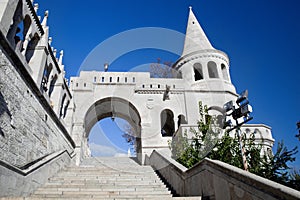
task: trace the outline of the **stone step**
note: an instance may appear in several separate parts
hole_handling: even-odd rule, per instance
[[[68,167],[48,180],[48,181],[45,185],[34,192],[30,198],[37,199],[148,199],[172,199],[172,195],[165,185],[150,166],[141,166],[133,160],[128,158],[102,158],[100,159],[91,159],[84,161],[82,166]]]
[[[106,173],[104,172],[113,173],[132,173],[137,174],[152,173],[153,171],[153,169],[144,169],[146,170],[130,168],[129,169],[123,168],[112,168],[90,169],[91,168],[85,169],[87,168],[76,169],[72,168],[72,169],[63,170],[66,172],[84,173]]]
[[[107,178],[87,177],[54,177],[49,179],[49,182],[81,182],[79,181],[86,182],[102,183],[121,182],[127,182],[129,183],[134,182],[132,183],[138,182],[157,183],[161,183],[163,182],[159,179],[155,179],[133,178]]]
[[[161,191],[150,190],[144,191],[131,191],[128,189],[130,191],[125,190],[119,191],[111,190],[113,191],[101,191],[97,190],[92,191],[85,190],[81,191],[77,190],[79,188],[70,188],[67,190],[45,190],[41,189],[34,192],[35,195],[45,195],[49,194],[62,195],[91,195],[91,191],[94,196],[95,195],[138,195],[146,195],[150,194],[163,195],[170,195],[170,191],[165,191],[167,190]]]
[[[1,198],[0,199],[1,200],[39,200],[42,198],[38,197],[12,197],[8,198],[5,197]],[[164,197],[163,200],[201,200],[201,197]],[[98,197],[99,198],[91,197],[85,197],[84,199],[90,200],[88,199],[99,200],[104,200],[102,199],[109,200],[128,200],[128,198],[124,198],[120,197],[116,198]],[[161,199],[161,197],[159,196],[154,196],[150,197],[132,198],[129,199],[142,200],[154,200]],[[57,199],[70,200],[77,199],[73,197],[70,198],[66,197],[64,197],[58,198],[54,197],[45,197],[42,199],[48,199],[52,200]],[[80,198],[76,198],[78,199],[80,199]]]
[[[146,195],[148,196],[140,195],[121,195],[123,196],[117,195],[109,195],[105,196],[101,195],[95,195],[89,194],[91,195],[84,195],[80,196],[76,195],[70,195],[66,196],[62,195],[35,195],[29,198],[25,198],[28,199],[65,199],[83,199],[81,200],[90,199],[112,199],[116,200],[127,199],[127,200],[132,199],[137,199],[141,200],[150,199],[156,200],[161,199],[165,200],[170,199],[170,200],[173,199],[172,196],[168,195]]]
[[[110,172],[94,172],[84,173],[66,172],[62,172],[56,175],[56,176],[60,177],[58,176],[109,176],[126,176],[143,177],[158,177],[157,175],[153,173],[153,171],[150,173],[143,173],[145,174],[139,173],[131,173],[119,172],[120,171],[112,173]]]
[[[149,175],[153,174],[153,169],[145,171],[141,170],[136,170],[132,169],[128,170],[124,169],[119,169],[109,170],[111,169],[103,170],[94,170],[88,169],[90,170],[84,169],[75,169],[77,170],[63,171],[60,173],[65,174],[63,173],[69,174],[94,174],[92,173],[99,174],[126,174],[145,175]]]
[[[163,184],[139,184],[141,185],[133,184],[129,185],[123,184],[119,184],[115,183],[111,184],[94,184],[76,183],[66,183],[62,182],[56,183],[58,182],[53,182],[49,183],[48,181],[43,188],[69,188],[67,187],[74,188],[119,188],[117,187],[124,188],[129,188],[127,187],[134,188],[149,188],[147,187],[154,188],[164,188],[165,190],[166,186]]]
[[[171,194],[157,193],[132,193],[127,192],[127,193],[120,191],[122,192],[108,192],[104,193],[96,192],[78,193],[70,192],[64,192],[60,194],[58,193],[52,193],[38,194],[34,194],[30,197],[39,197],[42,199],[48,197],[55,198],[53,197],[60,198],[81,198],[83,199],[92,197],[103,198],[103,197],[108,198],[114,197],[115,198],[120,198],[118,197],[125,198],[145,197],[161,196],[160,197],[160,198],[167,197],[172,197],[172,195]]]
[[[106,192],[115,191],[136,191],[140,192],[144,191],[159,191],[164,192],[167,190],[163,187],[105,187],[107,188],[99,187],[93,187],[95,188],[87,187],[42,187],[35,191],[38,192],[43,191],[41,192],[50,191],[91,191],[89,192],[98,191],[102,191]],[[168,193],[170,193],[169,190]]]
[[[125,179],[85,179],[67,179],[55,180],[51,179],[50,181],[49,179],[49,183],[80,183],[78,184],[83,183],[87,185],[90,184],[95,184],[99,185],[104,184],[110,184],[117,183],[120,185],[124,185],[125,182],[127,185],[154,185],[159,184],[163,185],[164,183],[160,180],[143,180]]]
[[[61,185],[65,183],[67,184],[74,185],[78,184],[79,185],[86,185],[95,184],[100,185],[107,184],[111,184],[115,183],[116,186],[118,182],[120,186],[125,184],[123,183],[128,183],[124,185],[127,185],[164,185],[164,183],[160,180],[151,180],[135,181],[131,181],[117,180],[119,181],[114,180],[96,179],[95,180],[89,179],[84,180],[78,179],[80,180],[64,179],[61,180],[49,180],[47,184],[57,185]]]
[[[159,179],[159,177],[154,174],[155,173],[143,175],[139,174],[121,174],[117,173],[119,174],[73,174],[75,175],[69,174],[59,174],[54,177],[57,178],[71,178],[73,177],[82,178],[86,177],[91,178],[105,178],[109,177],[114,178],[133,178],[142,179],[140,178],[149,179]]]

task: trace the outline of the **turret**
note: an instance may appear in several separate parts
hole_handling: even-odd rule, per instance
[[[175,69],[181,72],[183,79],[194,89],[206,90],[211,91],[229,91],[235,93],[235,89],[231,82],[229,71],[229,58],[224,52],[217,50],[212,46],[210,42],[190,7],[188,21],[186,31],[186,35],[182,54],[180,58],[175,64]]]

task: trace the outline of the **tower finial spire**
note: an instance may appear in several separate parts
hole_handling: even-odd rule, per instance
[[[214,49],[211,44],[204,32],[198,21],[193,12],[191,6],[189,6],[189,14],[187,27],[186,32],[186,34],[182,56],[186,55],[193,52],[200,50],[209,49]]]
[[[44,16],[43,20],[41,24],[44,28],[45,27],[47,26],[47,20],[49,15],[49,11],[47,9],[44,14]]]
[[[59,60],[59,64],[62,65],[62,61],[64,53],[62,49],[60,52]]]

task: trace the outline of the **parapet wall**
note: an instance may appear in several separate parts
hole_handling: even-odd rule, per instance
[[[233,199],[262,200],[269,199],[267,200],[284,199],[295,200],[300,198],[300,192],[277,183],[245,171],[238,168],[222,162],[208,159],[205,159],[192,168],[188,170],[177,162],[166,155],[162,152],[153,151],[150,157],[146,161],[153,167],[178,195],[183,196],[200,196],[204,199],[228,200]]]

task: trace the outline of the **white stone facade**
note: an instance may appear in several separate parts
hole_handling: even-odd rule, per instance
[[[190,10],[183,52],[181,58],[175,63],[174,67],[182,77],[178,78],[150,78],[150,73],[140,72],[108,72],[82,71],[79,77],[72,77],[68,86],[65,77],[64,66],[62,62],[63,52],[57,57],[55,49],[51,47],[51,41],[47,24],[48,12],[46,12],[44,17],[41,21],[36,13],[38,6],[29,0],[5,0],[0,2],[1,47],[7,51],[12,51],[16,63],[12,65],[22,65],[28,75],[25,79],[30,79],[35,85],[35,93],[41,102],[51,107],[56,116],[50,116],[66,130],[75,142],[77,157],[77,164],[83,158],[89,155],[88,140],[89,133],[93,125],[98,121],[106,117],[121,117],[128,121],[134,128],[138,135],[138,146],[137,151],[139,160],[143,162],[145,155],[150,155],[154,149],[169,149],[168,142],[181,125],[187,127],[194,127],[199,119],[198,102],[202,101],[204,105],[222,107],[224,103],[237,98],[235,87],[231,82],[229,57],[223,52],[215,49],[207,38],[191,9]],[[251,125],[252,130],[259,130],[266,139],[264,141],[270,148],[274,142],[269,126]]]
[[[70,112],[67,118],[69,128],[77,146],[77,151],[83,154],[81,157],[87,156],[88,148],[87,141],[89,132],[94,124],[98,121],[106,117],[120,117],[126,119],[136,130],[140,139],[137,151],[139,160],[143,162],[145,155],[150,155],[153,150],[169,149],[168,141],[172,140],[173,134],[183,126],[187,129],[189,127],[195,127],[199,118],[198,102],[202,101],[203,105],[223,107],[225,103],[231,100],[235,102],[238,96],[234,86],[231,82],[229,70],[229,59],[226,54],[213,48],[202,29],[192,11],[190,10],[183,53],[180,59],[175,63],[174,67],[183,78],[150,78],[150,73],[140,72],[113,72],[81,71],[79,77],[71,77],[70,90],[72,91],[74,107],[74,113]],[[274,141],[272,137],[270,127],[257,125],[251,125],[251,128],[264,133],[266,128],[269,134],[264,134],[266,146],[272,147]]]

